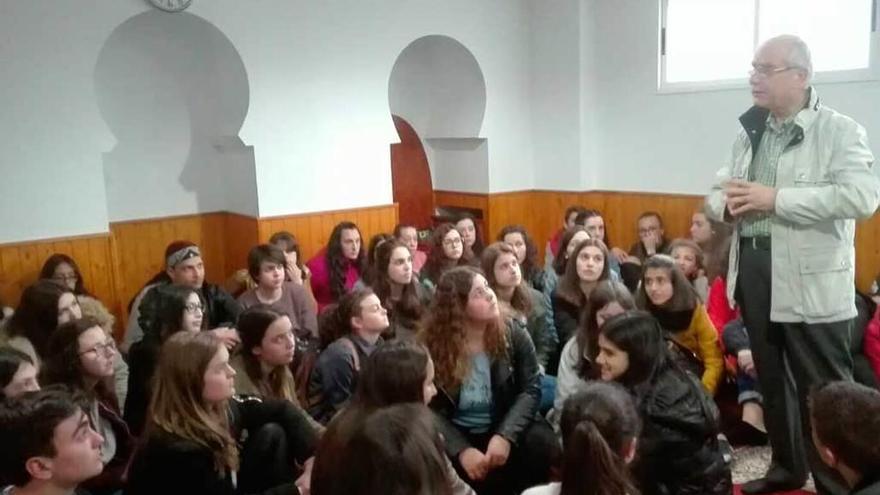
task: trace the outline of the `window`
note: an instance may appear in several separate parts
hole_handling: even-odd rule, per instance
[[[660,43],[660,89],[670,91],[719,88],[740,86],[746,83],[754,51],[762,41],[780,34],[794,34],[802,37],[811,49],[816,82],[872,79],[877,77],[878,48],[872,49],[876,16],[876,0],[723,0],[662,0]]]

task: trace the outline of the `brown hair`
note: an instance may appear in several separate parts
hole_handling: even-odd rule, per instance
[[[595,366],[598,350],[598,342],[599,328],[595,317],[599,311],[611,303],[617,303],[626,311],[637,309],[635,301],[624,284],[611,280],[604,280],[597,285],[589,296],[583,318],[576,335],[577,350],[580,364],[578,371],[581,377],[587,379],[598,379],[598,371]]]
[[[485,248],[481,257],[481,266],[487,280],[492,288],[496,289],[498,284],[494,272],[494,266],[500,256],[504,254],[512,255],[516,261],[516,254],[513,248],[509,244],[502,242],[495,242]],[[524,281],[515,287],[510,302],[510,306],[524,317],[527,317],[531,310],[531,303],[529,295],[525,287],[526,282]]]
[[[58,302],[61,296],[67,293],[74,294],[68,288],[50,280],[39,280],[24,290],[21,296],[19,305],[7,324],[7,332],[10,337],[21,336],[28,339],[35,349],[37,356],[43,357],[46,353],[50,336],[55,330],[58,325]]]
[[[556,274],[561,276],[565,271],[568,258],[566,255],[567,246],[576,233],[583,232],[588,233],[584,227],[580,225],[576,225],[563,233],[556,253],[554,253],[553,269],[556,273]]]
[[[452,487],[446,467],[447,463],[440,439],[433,422],[431,413],[422,403],[394,404],[375,410],[360,408],[350,408],[334,419],[323,436],[316,453],[310,492],[316,495],[453,495]]]
[[[564,451],[560,495],[639,495],[638,491],[632,483],[627,465],[621,454],[639,437],[641,422],[634,401],[628,392],[618,384],[594,381],[589,383],[566,400],[562,409],[560,421]]]
[[[77,278],[74,290],[75,295],[90,295],[84,286],[84,281],[80,270],[77,264],[73,258],[63,253],[56,253],[47,258],[42,267],[38,278],[48,280],[54,280],[54,273],[58,266],[62,264],[68,264],[71,268]]]
[[[539,273],[541,269],[538,257],[538,251],[533,240],[524,227],[520,225],[508,225],[501,229],[496,240],[504,243],[504,239],[507,235],[514,234],[520,234],[523,239],[526,249],[525,259],[520,265],[524,280],[531,281],[535,275]]]
[[[270,306],[261,304],[249,308],[242,312],[239,318],[237,326],[241,340],[241,357],[247,375],[256,386],[262,396],[266,397],[293,401],[294,397],[289,393],[293,388],[293,375],[287,366],[276,366],[264,380],[259,357],[253,353],[253,349],[261,345],[262,341],[269,326],[282,317],[287,316],[273,310]]]
[[[880,392],[857,383],[839,381],[824,384],[814,388],[811,392],[809,400],[812,426],[817,438],[847,466],[864,476],[880,472],[880,396]]]
[[[658,308],[651,301],[646,292],[644,280],[649,269],[661,269],[667,272],[673,287],[673,294],[671,299],[660,308],[669,311],[678,311],[693,310],[697,305],[699,300],[695,290],[692,285],[677,266],[669,255],[658,254],[648,258],[645,262],[640,286],[636,295],[636,300],[638,307],[650,311]]]
[[[447,390],[457,389],[470,370],[470,360],[466,358],[465,339],[465,325],[468,319],[466,309],[474,278],[481,273],[476,269],[469,267],[457,267],[447,272],[439,281],[427,318],[419,335],[420,340],[425,344],[434,360],[437,379],[438,383]],[[486,353],[493,358],[503,355],[506,351],[506,339],[504,323],[500,317],[488,326],[485,336]]]
[[[91,389],[87,386],[79,348],[79,337],[87,331],[93,328],[97,328],[105,335],[104,331],[95,319],[84,317],[61,325],[52,335],[49,341],[47,353],[44,357],[44,363],[43,376],[46,384],[62,384],[80,391],[89,399],[99,400],[118,412],[119,408],[112,383],[112,377],[99,380],[95,387]]]
[[[370,355],[358,377],[357,389],[352,399],[352,406],[373,409],[406,402],[423,402],[423,386],[427,376],[427,367],[430,357],[427,348],[420,344],[409,341],[393,340],[382,344]]]
[[[601,240],[589,238],[579,243],[569,257],[567,262],[565,271],[559,281],[557,289],[557,294],[571,304],[583,308],[586,304],[587,297],[584,293],[580,286],[580,278],[577,272],[577,259],[580,253],[587,247],[596,247],[603,253],[603,268],[598,280],[600,282],[606,280],[610,277],[610,272],[609,253],[604,243]]]
[[[259,276],[261,272],[263,263],[267,262],[271,262],[282,267],[286,270],[286,259],[283,249],[273,244],[261,244],[254,247],[249,251],[248,258],[248,272],[254,282],[258,282]]]
[[[367,288],[352,291],[342,297],[338,303],[331,304],[323,311],[319,317],[319,336],[321,349],[325,349],[336,340],[352,332],[351,318],[361,316],[362,309],[361,306],[362,301],[374,293],[371,289]]]
[[[674,259],[674,251],[678,248],[684,248],[692,250],[696,258],[697,270],[705,269],[705,257],[702,249],[694,240],[683,238],[677,238],[672,241],[667,249],[668,253],[667,254]]]
[[[388,274],[391,258],[395,249],[400,248],[407,250],[407,256],[410,256],[409,248],[395,238],[391,238],[375,247],[370,253],[373,263],[365,279],[380,300],[383,305],[389,312],[389,317],[398,320],[402,317],[406,320],[417,320],[421,318],[422,308],[417,286],[418,282],[415,273],[410,283],[402,288],[400,299],[395,301],[391,299],[391,281]]]
[[[443,247],[444,239],[449,232],[453,231],[457,231],[452,223],[443,223],[435,228],[431,238],[431,248],[421,272],[424,275],[433,282],[437,283],[444,272],[453,267],[467,264],[465,258],[463,240],[462,241],[462,255],[458,260],[454,262],[446,257]]]
[[[239,456],[237,445],[230,432],[225,404],[208,404],[203,400],[204,376],[210,362],[219,351],[222,342],[209,332],[180,332],[171,336],[163,345],[156,373],[149,415],[148,433],[154,430],[160,430],[197,444],[213,453],[215,469],[222,472],[238,470]]]

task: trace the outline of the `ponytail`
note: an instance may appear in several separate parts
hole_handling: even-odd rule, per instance
[[[629,476],[626,464],[622,458],[610,448],[594,422],[589,419],[584,419],[576,427],[568,439],[563,460],[562,483],[560,495],[635,495],[637,491],[628,480]]]
[[[562,462],[562,481],[560,495],[640,495],[630,480],[629,470],[624,455],[633,440],[639,436],[640,420],[631,396],[620,385],[604,382],[590,382],[568,398],[563,405],[560,421],[564,451]]]

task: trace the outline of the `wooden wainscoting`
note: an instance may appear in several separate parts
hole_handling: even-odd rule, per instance
[[[9,306],[16,307],[22,290],[36,280],[43,263],[52,253],[65,253],[74,258],[80,267],[88,290],[97,296],[117,318],[117,337],[121,337],[128,316],[127,305],[147,281],[164,268],[164,254],[168,243],[177,240],[188,240],[200,245],[206,268],[206,280],[220,285],[237,269],[246,268],[248,251],[261,241],[266,242],[273,231],[290,230],[300,239],[304,257],[309,257],[324,246],[334,225],[343,220],[351,220],[359,225],[366,240],[375,233],[391,231],[397,222],[397,204],[372,207],[259,219],[233,213],[221,212],[117,222],[111,223],[108,234],[35,241],[0,245],[0,301]]]
[[[225,280],[238,270],[247,267],[247,256],[251,248],[260,243],[259,228],[260,219],[233,213],[227,213],[225,219],[225,267],[223,276]]]
[[[36,281],[43,264],[48,257],[56,253],[63,253],[76,260],[86,284],[86,289],[97,297],[104,301],[115,301],[117,297],[114,275],[110,234],[91,235],[8,244],[0,246],[0,300],[4,305],[16,307],[23,289]]]
[[[398,208],[396,204],[323,212],[299,214],[285,216],[261,218],[258,223],[258,237],[261,242],[267,242],[273,233],[284,230],[293,233],[300,243],[302,256],[307,260],[324,247],[335,225],[343,221],[351,221],[358,225],[363,237],[363,246],[366,247],[372,235],[383,232],[392,232],[398,220]]]
[[[480,208],[484,209],[484,221],[487,226],[485,237],[488,242],[494,240],[501,228],[509,224],[520,224],[526,227],[538,247],[542,260],[547,241],[561,228],[564,213],[569,205],[580,205],[601,211],[606,222],[607,235],[614,246],[627,250],[638,238],[636,227],[637,219],[644,211],[656,211],[663,217],[667,239],[688,236],[692,214],[701,210],[704,197],[697,195],[605,191],[570,192],[533,190],[486,194],[462,193],[451,191],[435,191],[435,205],[448,205]],[[880,270],[880,215],[876,215],[870,219],[858,223],[856,238],[857,285],[860,289],[867,290]]]
[[[206,269],[206,280],[212,283],[222,284],[226,277],[226,227],[227,213],[223,212],[209,213],[110,223],[117,269],[118,314],[127,319],[127,305],[150,278],[165,268],[165,250],[168,244],[177,240],[188,240],[200,246]]]

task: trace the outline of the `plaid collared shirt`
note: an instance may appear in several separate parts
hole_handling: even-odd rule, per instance
[[[791,116],[781,123],[777,123],[772,115],[768,115],[766,129],[762,137],[757,151],[754,155],[749,171],[749,180],[771,187],[776,187],[776,173],[779,160],[786,147],[793,139],[797,130],[797,126],[794,121],[796,114]],[[771,228],[771,213],[762,212],[749,214],[742,221],[739,228],[741,237],[755,237],[770,236]]]

